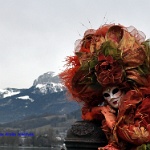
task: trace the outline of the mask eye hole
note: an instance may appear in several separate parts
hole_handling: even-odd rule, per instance
[[[116,89],[113,89],[112,93],[115,94],[120,90],[118,88],[114,88]]]
[[[104,97],[108,97],[111,96],[107,93],[104,93],[103,95]]]

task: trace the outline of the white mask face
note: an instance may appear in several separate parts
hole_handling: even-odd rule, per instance
[[[119,107],[120,101],[124,94],[118,87],[110,87],[105,90],[103,92],[104,99],[109,103],[109,105],[113,107],[114,108],[118,108]]]

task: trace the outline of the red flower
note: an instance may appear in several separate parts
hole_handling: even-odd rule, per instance
[[[114,60],[112,56],[105,56],[101,54],[100,56],[99,54],[98,60],[99,62],[95,67],[96,72],[97,80],[102,86],[105,86],[113,84],[118,84],[122,83],[123,77],[123,70],[121,65],[115,60]]]

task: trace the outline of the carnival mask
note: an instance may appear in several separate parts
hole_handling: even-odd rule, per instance
[[[120,101],[124,94],[118,87],[110,87],[106,89],[103,91],[104,100],[105,99],[108,103],[108,104],[114,108],[118,108],[120,103]]]

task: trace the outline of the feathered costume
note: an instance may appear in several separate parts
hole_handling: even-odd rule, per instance
[[[150,122],[150,40],[145,40],[145,35],[131,26],[129,27],[125,27],[121,25],[109,24],[105,24],[96,30],[92,29],[87,30],[84,35],[83,39],[76,41],[75,54],[74,56],[68,56],[66,60],[68,66],[65,71],[60,74],[60,76],[64,84],[72,95],[77,102],[81,102],[85,105],[82,108],[82,116],[83,120],[100,120],[102,123],[102,128],[106,135],[109,141],[109,143],[106,147],[98,149],[119,150],[127,149],[125,150],[137,149],[146,150],[150,144]],[[103,90],[110,86],[118,86],[121,90],[125,92],[124,96],[121,100],[121,104],[118,109],[118,110],[114,125],[110,125],[111,123],[111,114],[106,117],[101,113],[97,111],[98,106],[103,104],[104,100],[102,93]],[[109,115],[110,110],[109,112],[110,106],[106,111]]]

